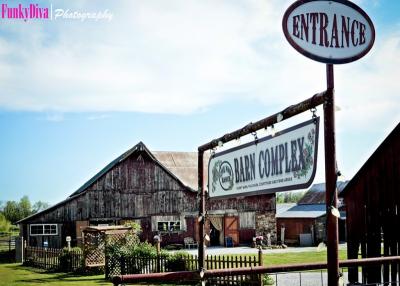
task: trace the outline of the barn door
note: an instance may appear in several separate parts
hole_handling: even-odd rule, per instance
[[[239,223],[239,220],[237,216],[225,216],[224,223],[224,231],[225,241],[227,237],[231,237],[233,242],[234,247],[239,245],[239,231],[238,227]]]

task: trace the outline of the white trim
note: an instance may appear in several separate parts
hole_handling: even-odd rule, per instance
[[[29,227],[29,235],[32,236],[54,236],[58,235],[58,225],[56,224],[30,224]],[[56,233],[48,233],[50,234],[44,233],[44,226],[52,226],[56,226]],[[41,234],[32,234],[32,226],[42,226],[43,233]],[[51,227],[50,228],[51,231]]]

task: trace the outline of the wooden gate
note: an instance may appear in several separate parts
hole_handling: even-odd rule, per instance
[[[225,242],[225,246],[230,246],[228,245],[227,244],[227,238],[231,237],[233,244],[233,246],[238,246],[239,244],[239,231],[238,227],[239,223],[239,218],[236,216],[225,216],[224,221],[224,230]]]

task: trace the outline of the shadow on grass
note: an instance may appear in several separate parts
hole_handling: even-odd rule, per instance
[[[0,251],[0,264],[15,263],[15,250],[9,250],[11,251],[6,250],[8,251]]]

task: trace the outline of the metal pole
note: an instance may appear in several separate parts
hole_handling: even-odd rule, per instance
[[[327,96],[324,105],[324,122],[325,156],[325,167],[326,191],[327,239],[327,255],[328,277],[328,286],[338,286],[339,278],[339,268],[338,245],[338,218],[331,214],[331,207],[337,208],[337,195],[336,186],[337,174],[336,159],[335,136],[334,96],[334,72],[332,64],[326,64],[327,84]]]
[[[200,271],[205,268],[205,252],[204,237],[204,233],[205,219],[206,221],[205,214],[206,210],[205,205],[205,191],[203,181],[203,175],[204,177],[203,168],[203,157],[204,151],[200,150],[200,148],[199,147],[198,154],[198,186],[199,190],[198,191],[200,196],[199,205],[199,218],[201,218],[200,222],[199,223],[199,238],[198,257],[198,261],[199,271]]]

